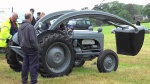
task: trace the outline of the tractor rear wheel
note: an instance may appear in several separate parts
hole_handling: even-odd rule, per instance
[[[51,33],[51,34],[43,36],[43,39],[39,41],[40,48],[39,63],[39,74],[40,72],[41,76],[46,77],[60,77],[58,76],[68,75],[72,71],[74,63],[75,57],[75,53],[72,46],[67,40],[65,36],[59,33]]]
[[[7,63],[9,64],[10,68],[17,72],[20,72],[22,69],[22,65],[19,61],[17,57],[18,55],[16,52],[11,49],[12,48],[7,47],[6,50],[6,55]],[[10,45],[15,45],[15,43],[11,42],[7,43]]]
[[[118,67],[118,57],[116,53],[114,51],[107,49],[108,50],[104,50],[98,58],[97,61],[97,67],[100,73],[101,72],[105,72],[106,73],[107,72],[116,71]]]

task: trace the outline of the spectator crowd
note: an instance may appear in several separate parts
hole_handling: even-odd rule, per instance
[[[0,26],[0,53],[5,53],[6,50],[5,50],[7,46],[8,41],[11,40],[12,36],[17,32],[19,27],[19,22],[18,24],[17,20],[19,17],[18,18],[18,13],[17,12],[13,12],[10,18],[9,16]],[[34,26],[38,20],[44,16],[46,14],[43,12],[37,12],[37,17],[35,18],[34,16],[35,10],[32,8],[28,11],[32,13],[33,17],[31,24]]]
[[[24,15],[25,20],[22,21],[22,23],[18,24],[17,20],[19,17],[18,18],[18,13],[14,12],[12,13],[11,17],[8,17],[0,26],[0,53],[5,53],[6,50],[4,49],[7,49],[8,44],[12,43],[12,38],[18,31],[18,35],[17,37],[19,44],[22,50],[24,55],[23,59],[22,66],[21,80],[22,84],[28,84],[28,76],[30,73],[30,84],[37,84],[38,72],[37,72],[39,64],[38,66],[38,62],[39,60],[38,58],[39,50],[38,43],[36,35],[34,26],[38,20],[44,16],[46,14],[43,12],[37,12],[37,17],[35,20],[34,13],[35,12],[33,8],[31,8],[28,13],[27,11]]]

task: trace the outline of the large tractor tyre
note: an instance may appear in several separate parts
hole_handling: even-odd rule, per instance
[[[16,72],[20,72],[22,69],[22,65],[19,61],[17,57],[19,55],[10,48],[8,46],[6,49],[6,55],[7,63],[9,64],[10,68],[14,70]],[[15,45],[15,43],[11,42],[7,43],[10,45]]]
[[[73,66],[78,67],[82,67],[84,65],[85,61],[86,60],[75,60],[75,65]]]
[[[40,47],[39,64],[39,74],[40,72],[41,76],[46,77],[57,77],[65,75],[68,75],[72,71],[75,59],[75,54],[74,50],[72,46],[67,40],[65,36],[59,33],[52,33],[46,36],[43,36],[43,39],[39,41]]]
[[[99,72],[105,72],[103,73],[114,71],[116,71],[118,67],[118,63],[119,63],[117,54],[113,51],[108,49],[106,50],[104,50],[98,58],[97,61],[97,67]]]

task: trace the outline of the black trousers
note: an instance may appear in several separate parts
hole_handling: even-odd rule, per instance
[[[38,51],[34,51],[33,49],[22,49],[24,53],[23,61],[22,66],[22,74],[21,75],[22,79],[22,83],[25,84],[26,84],[26,83],[28,80],[28,75],[30,71],[30,76],[31,80],[30,84],[36,84],[37,82],[38,74],[37,69],[38,71],[38,65],[39,67],[38,63],[39,65],[38,60],[39,62],[38,55]]]

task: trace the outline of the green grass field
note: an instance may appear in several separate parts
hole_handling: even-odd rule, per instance
[[[99,73],[96,65],[93,65],[91,64],[97,61],[97,59],[95,59],[91,61],[87,61],[83,67],[78,68],[74,68],[71,74],[68,76],[53,78],[42,78],[39,73],[38,84],[149,84],[150,82],[150,52],[150,34],[145,34],[145,38],[143,46],[140,52],[135,56],[134,57],[122,55],[118,54],[119,60],[119,64],[118,68],[116,72],[106,73]],[[14,72],[14,71],[10,69],[6,61],[5,56],[4,54],[0,54],[0,84],[21,84],[21,73]],[[104,38],[104,49],[111,49],[115,51],[116,53],[115,35],[110,33],[111,29],[115,28],[112,26],[104,26],[106,27],[101,27],[103,28]],[[141,25],[148,27],[149,29],[150,27],[150,23],[145,23]]]

